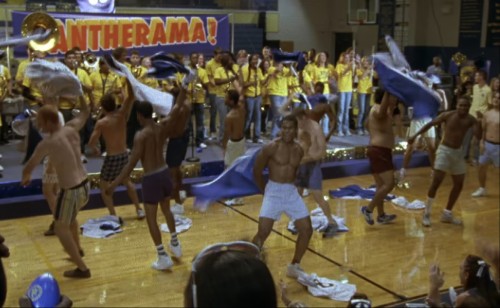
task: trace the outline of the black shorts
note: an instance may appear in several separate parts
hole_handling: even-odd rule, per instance
[[[169,139],[169,140],[166,152],[166,157],[165,159],[168,167],[172,168],[179,167],[185,158],[187,151],[189,140],[190,135],[189,130],[186,130],[182,136],[175,138]]]

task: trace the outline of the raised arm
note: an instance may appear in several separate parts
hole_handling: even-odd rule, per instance
[[[171,111],[166,118],[161,121],[163,135],[169,138],[181,136],[184,132],[185,127],[190,115],[191,106],[189,101],[186,96],[186,90],[184,87],[180,87],[179,93],[177,96],[176,101]]]
[[[387,118],[387,113],[390,105],[393,104],[395,105],[397,102],[397,98],[387,92],[385,92],[381,102],[380,107],[378,110],[374,110],[374,116],[379,119],[383,119]]]
[[[128,79],[126,79],[127,96],[126,97],[122,105],[122,106],[119,110],[119,112],[123,113],[123,114],[127,120],[129,119],[132,107],[135,100],[135,96],[131,85]]]
[[[286,116],[292,113],[292,105],[293,101],[294,93],[290,93],[287,100],[285,104],[284,104],[279,108],[279,112],[282,116]]]
[[[80,131],[84,126],[90,114],[90,111],[88,106],[85,100],[83,95],[78,98],[79,99],[80,107],[80,112],[77,116],[67,123],[66,124],[65,126],[69,126],[74,128],[75,130]]]

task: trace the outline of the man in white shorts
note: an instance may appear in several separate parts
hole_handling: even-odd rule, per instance
[[[466,97],[459,97],[456,110],[443,113],[420,129],[417,133],[408,139],[408,144],[413,144],[417,137],[425,132],[432,127],[444,123],[444,134],[441,143],[436,152],[436,157],[434,165],[434,173],[431,186],[428,191],[428,197],[422,223],[425,227],[430,227],[431,223],[430,218],[431,208],[438,189],[444,179],[447,172],[452,174],[453,186],[449,196],[447,205],[442,214],[440,222],[462,225],[462,221],[452,215],[452,210],[462,190],[465,177],[466,167],[466,163],[463,157],[462,146],[465,136],[469,128],[473,128],[475,136],[480,140],[481,134],[481,128],[475,118],[469,114],[470,104],[470,100]]]
[[[488,165],[492,163],[497,169],[500,165],[500,132],[499,134],[500,116],[499,108],[500,102],[500,92],[492,93],[492,99],[491,103],[493,108],[486,112],[481,119],[483,134],[480,143],[480,151],[478,177],[480,186],[472,195],[472,197],[479,197],[486,196],[486,178]]]
[[[421,134],[413,144],[408,144],[405,152],[404,157],[402,168],[400,169],[399,182],[403,180],[406,174],[406,170],[408,167],[414,150],[421,147],[421,143],[425,142],[427,149],[431,166],[434,166],[436,148],[435,150],[435,144],[436,132],[435,127],[432,127],[424,133]],[[432,117],[422,117],[424,118],[414,119],[411,120],[409,129],[407,134],[407,138],[414,135],[424,127],[428,123],[432,121]]]
[[[303,271],[300,267],[300,262],[307,249],[312,233],[312,227],[308,209],[298,192],[295,183],[297,172],[304,153],[302,147],[294,140],[297,136],[298,124],[295,116],[289,115],[283,119],[281,129],[281,137],[264,146],[256,158],[253,173],[256,184],[264,193],[264,197],[259,219],[258,231],[252,242],[261,248],[272,230],[274,223],[284,213],[291,219],[295,221],[295,225],[298,232],[294,256],[287,268],[287,276],[297,278]],[[269,169],[269,180],[266,186],[264,183],[263,172],[266,165]]]

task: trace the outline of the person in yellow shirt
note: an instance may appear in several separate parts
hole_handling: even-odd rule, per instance
[[[268,92],[268,71],[271,65],[271,61],[263,59],[261,62],[259,67],[262,72],[264,81],[262,83],[261,94],[262,98],[262,102],[261,123],[261,134],[267,132],[267,124],[269,120],[269,114],[270,102]]]
[[[134,50],[131,52],[130,61],[131,65],[130,66],[130,70],[136,79],[143,83],[144,80],[147,76],[147,69],[141,65],[141,57],[138,51]]]
[[[214,78],[215,72],[221,65],[220,61],[222,54],[222,50],[219,46],[214,49],[214,57],[206,63],[206,70],[208,75],[209,81],[208,93],[210,109],[210,120],[209,124],[210,136],[209,140],[212,140],[216,138],[216,120],[217,112],[216,101],[216,87]]]
[[[250,56],[249,64],[241,67],[240,83],[243,87],[243,92],[246,102],[246,114],[245,133],[247,141],[252,140],[250,128],[252,123],[254,124],[253,143],[263,143],[261,136],[261,116],[262,94],[262,84],[265,80],[261,70],[258,66],[259,58],[259,54],[254,54]]]
[[[280,122],[282,117],[279,111],[281,107],[285,104],[288,96],[288,78],[290,70],[281,63],[276,63],[275,61],[274,66],[270,67],[269,71],[268,84],[268,94],[270,99],[272,116],[272,126],[270,138],[275,139],[280,129]]]
[[[209,79],[206,70],[199,66],[199,62],[198,59],[200,55],[199,53],[191,53],[190,58],[190,65],[191,69],[195,70],[197,74],[197,78],[193,82],[189,83],[188,87],[187,94],[188,99],[192,102],[192,107],[195,120],[196,130],[196,136],[195,138],[196,146],[201,148],[205,148],[207,147],[204,141],[204,105],[206,98],[206,90],[208,89]]]
[[[91,91],[92,100],[94,104],[94,109],[92,110],[95,114],[100,108],[100,101],[102,97],[106,94],[111,93],[115,94],[115,100],[117,99],[116,95],[119,95],[121,92],[122,85],[120,76],[110,71],[109,67],[104,59],[99,59],[99,70],[94,72],[89,76],[92,87],[92,93]]]
[[[150,57],[144,57],[141,61],[141,65],[145,68],[146,72],[142,79],[140,81],[144,84],[152,88],[156,89],[160,89],[160,85],[159,80],[153,77],[148,77],[147,72],[152,66]]]
[[[0,145],[3,144],[8,143],[7,133],[8,127],[5,117],[3,108],[2,107],[5,99],[9,96],[13,96],[12,90],[11,75],[10,70],[4,65],[0,64],[0,111],[1,115],[0,122]],[[0,52],[0,60],[4,54]]]
[[[358,78],[358,85],[357,90],[358,102],[358,106],[357,127],[357,135],[368,135],[369,133],[365,126],[365,122],[368,118],[369,111],[373,84],[373,79],[376,75],[370,62],[366,57],[363,57],[361,63],[361,67],[355,71]]]
[[[228,90],[234,90],[235,88],[233,82],[238,80],[238,73],[239,67],[234,62],[231,54],[227,53],[223,53],[220,59],[221,66],[215,70],[214,77],[216,88],[215,94],[216,96],[215,101],[218,115],[219,119],[219,123],[218,140],[221,141],[224,135],[225,121],[228,109],[225,103],[226,94]]]
[[[22,84],[23,84],[26,67],[29,63],[31,63],[34,58],[34,52],[31,48],[27,48],[27,52],[28,58],[23,60],[19,63],[15,78],[16,85],[20,88],[22,88]]]
[[[469,114],[475,118],[481,120],[483,115],[488,109],[488,99],[491,95],[491,88],[487,85],[486,81],[487,75],[485,71],[481,70],[475,72],[474,77],[475,83],[473,87],[472,94],[472,101],[471,106],[469,110]],[[476,165],[479,157],[479,142],[473,136],[473,130],[471,127],[466,134],[464,140],[462,149],[463,149],[464,158],[470,162],[471,164]],[[472,148],[472,157],[469,155]]]
[[[319,52],[316,57],[315,64],[311,69],[311,84],[315,85],[318,81],[324,84],[324,91],[323,93],[328,100],[331,101],[330,96],[330,82],[334,77],[333,72],[331,66],[329,66],[327,54],[324,52]],[[330,128],[330,124],[328,116],[325,115],[321,121],[322,129],[325,135],[328,135]]]
[[[337,135],[341,137],[344,136],[349,136],[351,135],[349,127],[349,111],[351,104],[353,89],[353,68],[355,71],[355,67],[353,64],[350,53],[344,52],[341,56],[341,58],[336,68],[336,72],[338,77],[338,88],[340,96],[337,112]]]

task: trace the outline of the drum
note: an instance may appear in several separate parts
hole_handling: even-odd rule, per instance
[[[8,115],[12,116],[17,115],[23,112],[24,103],[24,99],[22,96],[12,97],[5,98],[3,102],[2,103],[2,112],[3,114],[8,116]]]

